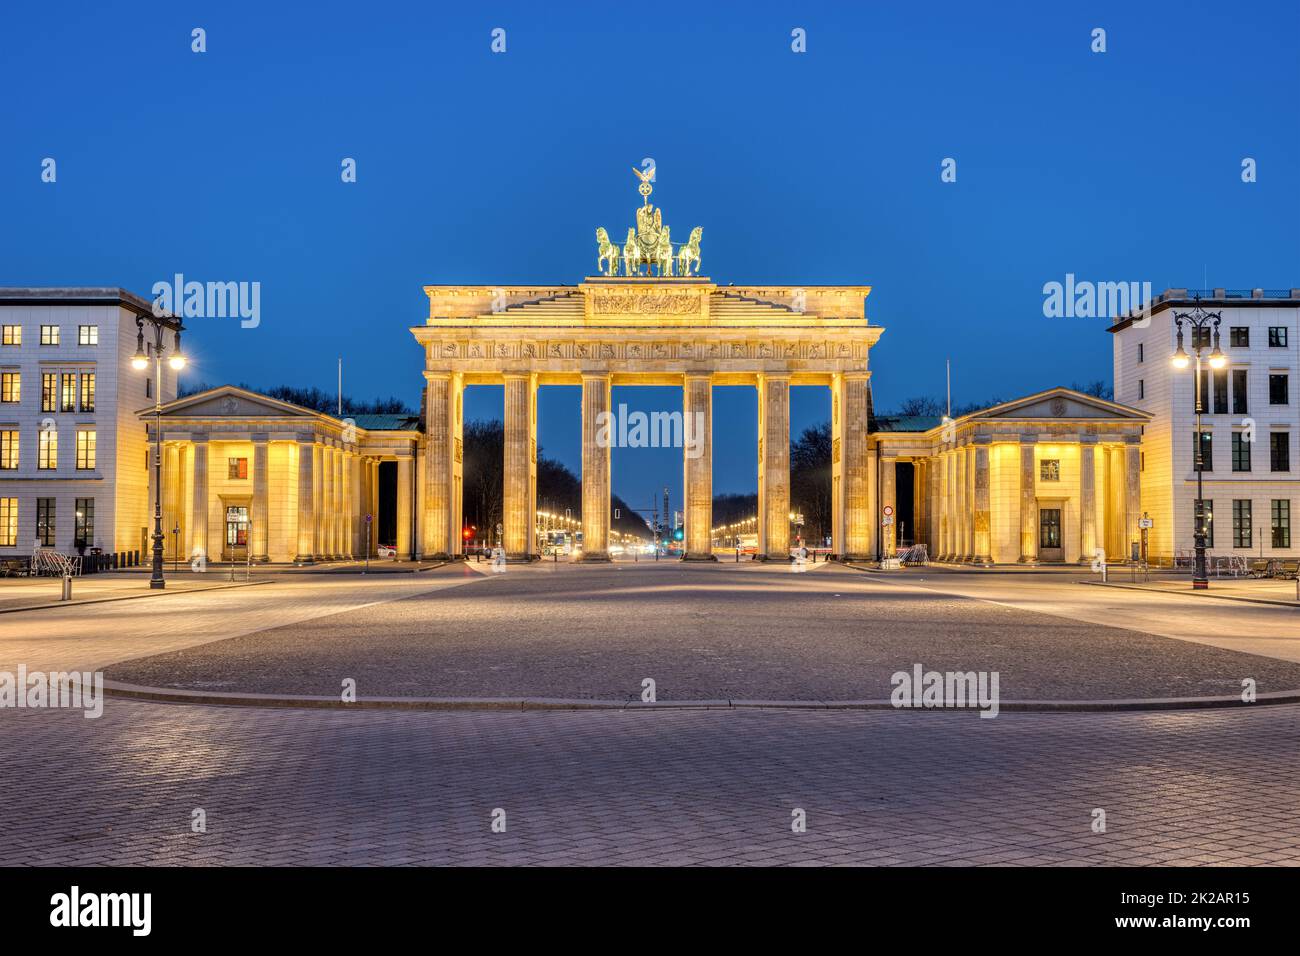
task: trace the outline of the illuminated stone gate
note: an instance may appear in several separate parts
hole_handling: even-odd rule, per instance
[[[863,310],[870,286],[721,286],[698,274],[702,229],[691,230],[689,241],[675,248],[660,210],[649,204],[650,183],[641,173],[643,204],[623,248],[611,243],[604,228],[597,230],[599,261],[606,271],[575,286],[427,286],[430,311],[426,324],[411,329],[425,351],[425,458],[420,477],[417,539],[422,558],[461,553],[463,388],[475,384],[503,384],[505,437],[503,544],[511,558],[535,557],[537,389],[546,385],[581,385],[583,559],[607,561],[610,520],[610,448],[596,438],[603,413],[610,413],[613,385],[664,385],[682,388],[684,422],[703,421],[703,436],[692,436],[701,453],[692,458],[683,447],[685,558],[711,559],[713,385],[751,385],[758,390],[759,554],[786,559],[789,545],[789,389],[796,385],[825,385],[832,393],[833,549],[838,555],[869,558],[875,551],[873,456],[868,444],[869,352],[884,330],[868,324]]]

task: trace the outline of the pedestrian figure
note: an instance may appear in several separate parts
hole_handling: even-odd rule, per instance
[[[504,549],[499,546],[492,550],[492,573],[504,573],[507,569]]]

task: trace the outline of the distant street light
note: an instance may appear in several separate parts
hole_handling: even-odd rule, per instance
[[[1220,332],[1221,313],[1208,313],[1201,308],[1198,295],[1194,310],[1189,313],[1175,313],[1177,333],[1177,347],[1171,361],[1175,369],[1184,370],[1189,366],[1189,357],[1184,348],[1183,335],[1183,322],[1187,321],[1192,330],[1192,346],[1195,357],[1195,380],[1194,384],[1196,419],[1196,432],[1194,460],[1197,482],[1194,519],[1194,537],[1195,553],[1192,584],[1193,589],[1208,589],[1208,573],[1205,550],[1206,528],[1203,493],[1203,448],[1204,438],[1202,430],[1203,397],[1202,390],[1202,351],[1205,346],[1209,329],[1213,327],[1213,347],[1207,362],[1214,371],[1224,368],[1228,360],[1220,349]]]

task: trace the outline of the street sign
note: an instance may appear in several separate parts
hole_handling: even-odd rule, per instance
[[[886,517],[894,515],[894,508],[889,505],[885,505],[883,509],[883,513]]]
[[[1139,527],[1143,529],[1149,529],[1153,527],[1153,519],[1149,518],[1140,518],[1139,521]]]
[[[893,524],[893,517],[887,514],[882,520],[882,525],[889,526]]]
[[[372,523],[373,515],[368,512],[365,516],[366,523]]]

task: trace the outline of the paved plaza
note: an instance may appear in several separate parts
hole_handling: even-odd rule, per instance
[[[110,698],[99,720],[71,711],[0,709],[0,754],[15,785],[0,795],[0,864],[1004,864],[1300,865],[1300,704],[1148,712],[1004,713],[774,709],[430,712],[177,705]],[[295,689],[327,675],[306,654],[360,668],[359,691],[386,678],[389,691],[442,689],[432,678],[478,693],[518,692],[520,679],[587,679],[594,694],[619,675],[656,676],[662,700],[749,687],[789,695],[799,680],[866,698],[858,684],[887,666],[999,666],[1006,672],[1002,693],[1034,674],[1040,693],[1224,692],[1243,669],[1275,689],[1294,689],[1296,628],[1293,609],[1088,586],[1074,575],[873,574],[832,566],[797,575],[777,566],[512,566],[501,576],[463,565],[385,576],[283,575],[260,586],[0,615],[0,668],[106,668],[111,675],[167,665],[174,679],[240,679],[282,668]],[[791,831],[794,811],[806,812],[807,833]],[[202,809],[207,832],[192,833],[193,811]],[[505,812],[506,832],[491,831],[495,810]],[[1097,809],[1106,811],[1106,832],[1092,830]],[[533,672],[548,657],[570,659]]]
[[[936,590],[941,587],[991,588],[1014,575],[978,581],[942,574],[888,577],[825,564],[798,575],[786,565],[751,563],[706,565],[667,562],[511,565],[505,574],[480,574],[484,566],[451,565],[428,574],[430,589],[406,597],[110,666],[107,678],[124,683],[199,691],[338,697],[344,679],[354,680],[360,697],[640,700],[645,679],[654,679],[658,701],[879,701],[889,698],[892,674],[920,663],[927,671],[999,671],[1002,700],[1104,700],[1237,695],[1248,677],[1262,693],[1300,690],[1300,664],[1126,629],[1124,612],[1107,611],[1108,626]],[[1042,575],[1042,587],[1091,594],[1075,576]],[[1105,591],[1100,608],[1115,607],[1128,592]],[[1294,615],[1292,610],[1261,608],[1250,613]]]

